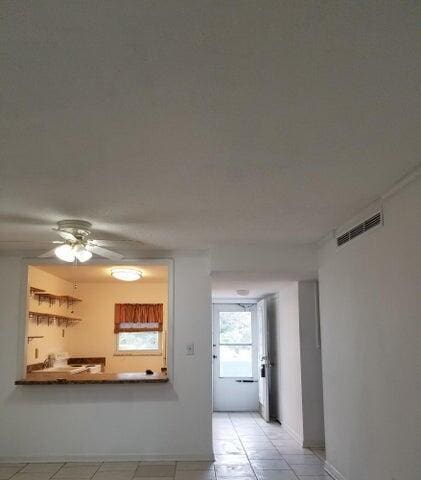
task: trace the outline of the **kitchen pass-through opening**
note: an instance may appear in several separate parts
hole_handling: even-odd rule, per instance
[[[168,359],[170,295],[170,265],[166,263],[105,264],[101,263],[85,265],[46,264],[28,265],[24,349],[25,373],[68,379],[89,378],[85,375],[144,373],[151,376],[166,376],[168,372]]]

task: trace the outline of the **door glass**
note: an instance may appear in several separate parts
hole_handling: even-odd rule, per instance
[[[238,346],[220,345],[220,377],[252,377],[252,346]]]
[[[220,312],[219,317],[219,330],[220,356],[219,367],[220,365],[219,377],[228,378],[244,377],[249,378],[253,376],[252,367],[252,337],[251,312]]]
[[[251,323],[251,312],[220,312],[219,318],[220,320],[220,344],[252,344]]]

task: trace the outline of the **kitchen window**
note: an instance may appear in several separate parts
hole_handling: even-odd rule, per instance
[[[116,335],[116,354],[125,355],[125,354],[152,355],[160,355],[162,351],[161,345],[162,343],[161,332],[157,331],[151,331],[149,332],[121,332]]]

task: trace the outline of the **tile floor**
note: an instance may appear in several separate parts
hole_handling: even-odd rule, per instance
[[[256,413],[215,413],[214,418],[214,444],[215,462],[145,462],[59,463],[0,464],[0,480],[160,480],[314,480],[332,480],[323,469],[323,451],[301,448],[285,430],[277,423],[266,424]]]

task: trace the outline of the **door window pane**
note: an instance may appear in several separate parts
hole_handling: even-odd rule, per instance
[[[220,312],[219,316],[220,326],[220,344],[252,344],[251,314],[251,312]]]
[[[220,345],[220,377],[252,377],[252,345],[239,345],[235,346],[225,345]]]

